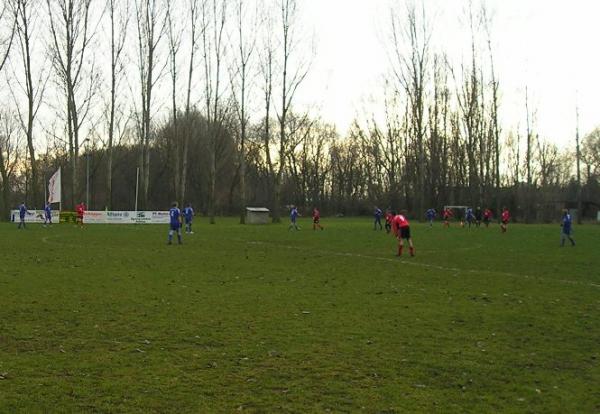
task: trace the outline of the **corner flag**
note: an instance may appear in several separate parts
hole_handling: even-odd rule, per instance
[[[61,171],[60,167],[53,175],[50,179],[48,183],[48,203],[61,203]]]

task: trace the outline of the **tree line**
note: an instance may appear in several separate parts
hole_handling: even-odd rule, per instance
[[[457,63],[432,43],[432,25],[423,2],[410,2],[390,10],[386,44],[391,63],[382,90],[380,111],[358,116],[347,133],[296,105],[296,96],[310,72],[313,51],[296,0],[187,0],[179,2],[164,0],[3,0],[0,15],[0,73],[6,78],[8,91],[0,116],[0,180],[2,217],[22,199],[35,208],[43,206],[45,181],[60,166],[63,172],[63,206],[68,208],[90,196],[90,209],[133,209],[139,183],[138,209],[166,209],[174,199],[183,204],[191,203],[214,223],[216,216],[239,214],[243,223],[245,206],[269,206],[276,222],[291,203],[307,210],[318,205],[325,214],[368,214],[376,206],[408,209],[413,217],[421,217],[427,208],[448,205],[467,205],[493,208],[510,207],[517,218],[528,222],[553,220],[561,207],[577,207],[590,217],[599,207],[600,129],[595,129],[580,140],[578,128],[574,135],[575,150],[562,149],[536,131],[536,109],[531,104],[527,87],[522,101],[524,128],[501,124],[502,102],[501,75],[495,70],[492,23],[485,8],[467,8],[466,19],[470,39],[468,59]]]

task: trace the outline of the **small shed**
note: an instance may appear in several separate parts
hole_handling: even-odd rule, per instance
[[[269,222],[269,218],[270,210],[264,207],[246,207],[246,224],[266,224]]]

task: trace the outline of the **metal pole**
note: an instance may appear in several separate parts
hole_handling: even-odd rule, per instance
[[[86,154],[86,208],[90,209],[89,208],[90,205],[89,200],[89,155],[90,155],[88,151]]]
[[[139,167],[137,167],[136,170],[136,181],[135,200],[135,210],[137,213],[138,207],[138,196],[139,178]]]

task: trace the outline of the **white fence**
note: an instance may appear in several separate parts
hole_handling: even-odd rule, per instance
[[[44,223],[45,210],[28,210],[25,216],[25,223]],[[16,222],[20,222],[20,214],[19,210],[11,210],[10,217],[11,221]],[[59,218],[59,210],[52,210],[52,221],[58,224]]]
[[[170,221],[169,211],[89,211],[84,212],[84,223],[89,224],[168,224]]]

